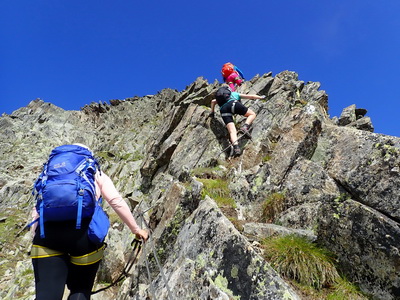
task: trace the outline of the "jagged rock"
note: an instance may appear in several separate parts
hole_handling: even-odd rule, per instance
[[[374,126],[373,126],[370,118],[365,116],[367,112],[367,110],[363,108],[356,108],[356,104],[353,104],[343,109],[342,113],[337,121],[335,120],[334,119],[334,123],[336,123],[340,126],[346,126],[353,127],[358,129],[367,131],[374,132]]]
[[[252,139],[239,141],[244,153],[239,158],[231,158],[222,150],[228,146],[228,134],[220,116],[209,118],[209,103],[218,84],[199,78],[182,92],[167,88],[154,95],[150,95],[87,105],[80,111],[67,111],[38,99],[8,115],[0,116],[0,217],[3,228],[0,249],[5,256],[0,267],[0,299],[15,299],[16,285],[24,284],[19,293],[29,299],[33,286],[32,277],[16,282],[27,271],[18,262],[30,267],[29,259],[21,252],[19,244],[28,249],[30,241],[21,235],[6,243],[2,241],[6,233],[22,230],[34,202],[30,194],[32,184],[52,148],[61,144],[79,142],[90,146],[100,159],[103,171],[112,178],[121,194],[139,211],[145,211],[145,219],[140,221],[142,227],[147,222],[152,230],[152,237],[131,273],[120,288],[109,290],[103,297],[96,295],[97,299],[128,299],[134,295],[141,299],[150,294],[150,287],[154,286],[157,299],[167,299],[166,290],[152,250],[156,251],[172,291],[178,299],[228,299],[238,295],[243,299],[300,299],[269,266],[252,246],[249,240],[260,238],[265,227],[276,232],[304,232],[335,253],[342,273],[376,299],[399,299],[400,283],[398,244],[400,215],[398,193],[400,186],[400,138],[371,133],[373,127],[363,108],[347,107],[339,118],[328,118],[328,95],[320,89],[320,83],[301,81],[295,72],[285,71],[274,76],[270,73],[255,77],[241,85],[240,92],[266,94],[266,100],[243,100],[257,114],[252,131]],[[112,217],[112,229],[107,239],[111,246],[98,274],[99,280],[109,281],[116,276],[129,252],[132,236],[116,217]],[[203,184],[193,177],[193,172],[226,181],[235,207],[218,207],[213,200],[204,196]],[[263,205],[271,194],[280,194],[282,201],[271,220],[277,223],[260,225],[251,231],[256,237],[245,237],[252,223],[259,223],[263,215]],[[245,232],[238,231],[232,224],[236,222],[244,225]],[[149,264],[150,280],[146,275],[146,259]],[[238,115],[236,122],[238,126],[245,120]]]
[[[301,97],[307,102],[317,103],[323,109],[326,114],[328,110],[328,96],[325,91],[321,90],[319,90],[321,85],[319,82],[308,82],[305,86],[301,91]]]
[[[298,90],[301,90],[304,84],[304,82],[302,82],[298,81],[298,74],[294,72],[290,71],[283,71],[275,76],[274,80],[269,90],[269,98],[273,98],[275,96],[279,94],[284,95],[288,98],[293,97],[294,93]]]
[[[124,250],[129,249],[131,241],[123,239],[124,235],[127,235],[127,232],[121,229],[118,223],[115,223],[110,229],[110,231],[105,241],[107,244],[105,251],[105,256],[101,263],[100,269],[97,275],[97,281],[102,282],[112,282],[114,278],[118,277],[125,264]]]
[[[349,273],[364,290],[372,294],[379,299],[396,299],[400,294],[398,288],[399,277],[394,262],[400,260],[395,240],[398,235],[398,222],[400,218],[398,192],[400,185],[399,176],[393,176],[393,168],[400,163],[400,139],[341,127],[333,127],[327,126],[320,144],[320,158],[325,158],[326,171],[337,183],[342,193],[333,201],[323,203],[323,214],[319,214],[319,223],[318,236],[330,249],[334,249],[344,270]],[[331,228],[338,228],[334,232]]]
[[[325,145],[329,154],[326,157],[327,173],[336,181],[340,187],[354,199],[359,201],[397,220],[400,220],[400,204],[398,196],[398,192],[400,189],[400,178],[393,176],[391,170],[400,163],[400,142],[399,138],[364,132],[353,129],[347,129],[340,127],[326,127],[325,133],[330,145]]]
[[[126,100],[115,99],[111,99],[113,100],[109,100],[111,106],[116,106],[125,101]]]
[[[336,183],[320,165],[304,158],[298,158],[288,173],[281,190],[284,191],[286,209],[277,217],[277,222],[283,225],[291,228],[295,228],[313,230],[318,226],[318,217],[322,212],[320,207],[322,203],[331,202],[340,195],[340,191]]]
[[[355,104],[352,105],[343,109],[343,110],[339,119],[334,121],[336,124],[336,121],[339,126],[348,126],[356,128],[362,130],[373,132],[374,130],[371,120],[369,117],[365,117],[367,110],[362,108],[356,108]]]
[[[317,238],[311,230],[295,229],[290,228],[274,224],[262,223],[247,223],[243,225],[244,231],[243,229],[244,234],[256,240],[260,241],[266,238],[275,236],[294,235],[298,236],[303,237],[312,242]]]
[[[343,271],[355,281],[365,291],[373,295],[375,299],[399,299],[400,293],[399,266],[400,256],[399,246],[400,242],[400,231],[398,222],[383,214],[357,201],[350,199],[346,200],[342,199],[338,199],[334,204],[325,204],[323,210],[325,215],[320,217],[320,226],[318,229],[318,237],[337,254]],[[336,231],[331,229],[336,227]]]
[[[310,159],[317,145],[318,137],[321,130],[321,122],[320,118],[312,113],[310,114],[305,110],[297,111],[299,110],[295,110],[283,121],[288,128],[288,131],[277,144],[275,149],[274,154],[269,162],[271,166],[271,183],[278,186],[283,182],[288,171],[292,168],[295,161],[299,156]]]
[[[239,92],[244,93],[263,95],[268,95],[268,93],[274,80],[273,76],[272,78],[272,73],[270,72],[260,77],[256,77],[258,78],[252,82],[246,82],[239,88]]]
[[[339,118],[338,123],[339,126],[345,126],[357,120],[355,112],[356,106],[357,105],[353,104],[343,109],[343,110]]]
[[[360,130],[366,130],[364,131],[374,132],[374,128],[372,124],[371,119],[368,117],[363,117],[361,118],[356,120],[356,121],[349,124],[348,125],[348,126],[353,127]]]
[[[339,119],[337,116],[334,116],[331,120],[334,125],[338,125]]]
[[[168,299],[167,283],[174,299],[230,299],[234,298],[247,299],[300,299],[294,292],[257,253],[246,239],[237,231],[211,199],[207,199],[201,202],[199,206],[185,222],[177,237],[172,251],[173,255],[168,257],[162,268],[167,282],[163,281],[160,274],[153,282],[153,291],[156,299]],[[145,299],[149,292],[139,291],[139,299]],[[135,300],[136,295],[120,295]]]

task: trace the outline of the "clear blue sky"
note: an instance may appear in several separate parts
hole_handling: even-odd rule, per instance
[[[67,0],[0,0],[0,111],[8,114],[35,99],[40,98],[68,110],[78,110],[88,103],[156,93],[164,88],[182,90],[201,75],[210,82],[220,78],[220,69],[223,63],[231,61],[242,69],[247,79],[272,71],[274,76],[281,71],[288,70],[298,72],[300,80],[321,82],[321,88],[329,94],[330,117],[338,116],[344,107],[354,104],[361,108],[366,108],[378,133],[400,136],[400,98],[399,94],[400,60],[400,0],[371,1],[367,0],[309,1],[284,0],[276,1],[260,0],[232,1],[206,0],[201,1]]]

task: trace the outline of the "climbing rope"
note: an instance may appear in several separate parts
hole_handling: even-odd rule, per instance
[[[217,158],[223,153],[227,150],[232,147],[233,144],[239,141],[242,137],[246,135],[247,134],[241,134],[243,135],[239,135],[239,137],[232,143],[231,143],[220,152],[218,153]],[[230,157],[232,154],[233,153],[230,153]]]
[[[147,244],[153,254],[162,279],[166,287],[168,295],[168,300],[173,300],[172,294],[170,289],[163,269],[161,265],[156,251],[154,246],[148,241],[145,243],[144,239],[139,240],[135,238],[130,245],[134,247],[133,248],[126,264],[120,275],[112,283],[105,287],[91,292],[92,295],[106,290],[117,284],[127,277],[128,277],[131,269],[138,257],[141,251],[143,252],[146,269],[148,279],[150,283],[149,288],[152,298],[156,299],[154,287],[152,283],[149,261],[147,255]],[[146,227],[149,231],[149,239],[151,238],[153,233],[149,225],[144,217],[144,213],[151,209],[151,207],[146,210],[142,212],[138,209],[138,218],[141,224],[143,222]],[[142,202],[141,202],[136,206],[138,207]]]
[[[130,271],[138,256],[141,250],[142,246],[142,241],[139,240],[135,238],[130,245],[134,247],[133,248],[126,264],[120,275],[119,275],[117,279],[112,282],[112,283],[105,287],[91,292],[92,295],[106,290],[117,284],[128,276]]]

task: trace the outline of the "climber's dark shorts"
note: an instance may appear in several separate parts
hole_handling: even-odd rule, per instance
[[[44,227],[45,233],[45,238],[40,238],[40,230],[39,225],[36,231],[31,252],[32,263],[34,268],[36,295],[36,300],[49,299],[61,299],[66,285],[70,291],[70,299],[81,299],[85,300],[90,298],[91,293],[97,271],[105,248],[103,244],[97,245],[91,242],[87,235],[88,225],[90,220],[83,219],[81,229],[76,229],[76,221],[68,222],[46,222]]]
[[[240,101],[230,101],[222,106],[220,110],[221,116],[226,126],[229,123],[234,122],[233,117],[234,114],[244,115],[247,113],[248,109],[247,107],[243,105]]]

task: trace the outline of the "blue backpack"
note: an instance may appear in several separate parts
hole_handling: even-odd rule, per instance
[[[36,209],[40,216],[40,235],[44,239],[44,223],[47,221],[57,221],[76,220],[76,228],[80,230],[82,218],[87,218],[92,216],[97,205],[95,189],[95,173],[100,167],[92,152],[86,148],[78,145],[63,145],[53,149],[48,160],[44,165],[43,170],[34,184],[34,192],[37,200]]]

